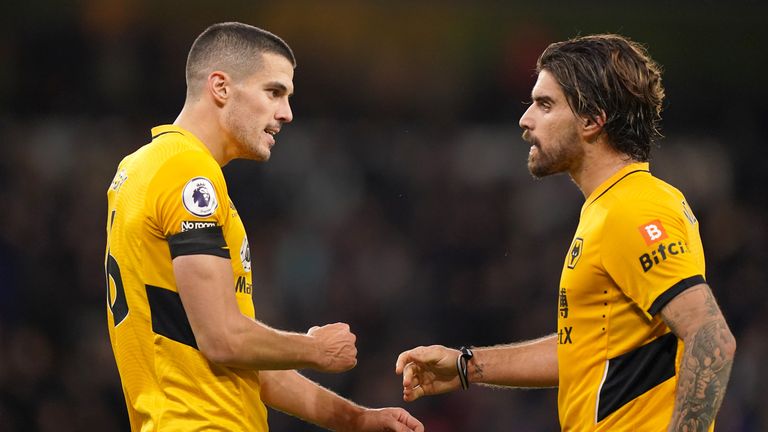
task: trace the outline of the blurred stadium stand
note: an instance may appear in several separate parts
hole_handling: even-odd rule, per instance
[[[767,353],[768,208],[766,152],[768,87],[765,83],[768,8],[764,2],[599,2],[586,9],[566,5],[504,2],[258,2],[237,1],[215,5],[198,0],[172,6],[170,2],[115,0],[50,1],[2,2],[0,13],[0,186],[7,198],[0,213],[0,431],[128,431],[123,399],[106,332],[103,264],[106,190],[121,157],[148,141],[151,126],[173,121],[184,100],[184,58],[194,37],[213,21],[238,20],[266,28],[285,38],[297,53],[295,121],[281,133],[268,165],[235,161],[225,168],[231,193],[246,225],[254,258],[257,316],[274,326],[301,332],[317,323],[348,321],[359,338],[359,367],[344,375],[308,375],[355,401],[372,406],[404,405],[394,363],[398,352],[419,344],[480,345],[515,341],[554,332],[556,292],[563,258],[577,222],[582,196],[565,176],[533,182],[524,166],[527,153],[517,123],[533,83],[535,59],[548,43],[580,34],[617,31],[644,43],[664,68],[667,91],[663,142],[654,153],[653,172],[684,190],[700,222],[708,261],[708,278],[740,344],[730,387],[718,420],[718,431],[768,431],[768,375],[761,364]],[[556,391],[498,391],[475,388],[406,405],[432,432],[557,430]],[[272,431],[313,431],[319,429],[271,411]]]

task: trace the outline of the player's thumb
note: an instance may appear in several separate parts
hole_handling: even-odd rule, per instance
[[[401,375],[406,365],[413,362],[412,352],[415,350],[406,351],[401,353],[398,357],[396,362],[396,366],[395,371],[397,375]]]

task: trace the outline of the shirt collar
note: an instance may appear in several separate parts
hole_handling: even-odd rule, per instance
[[[602,196],[606,192],[617,183],[625,177],[635,172],[643,172],[650,173],[649,164],[648,162],[634,162],[636,163],[631,163],[619,170],[597,187],[590,195],[585,202],[584,207],[585,208]]]
[[[179,133],[192,142],[205,150],[208,154],[212,155],[209,148],[192,133],[176,125],[171,124],[161,125],[152,128],[151,130],[152,140],[163,134],[170,133]]]

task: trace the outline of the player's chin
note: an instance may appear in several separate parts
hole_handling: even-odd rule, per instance
[[[269,160],[271,156],[271,149],[266,145],[259,145],[258,147],[252,148],[246,158],[252,160],[259,162],[265,162]]]

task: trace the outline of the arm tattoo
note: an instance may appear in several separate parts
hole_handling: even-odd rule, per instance
[[[711,321],[704,325],[691,337],[686,345],[679,373],[679,380],[671,430],[678,431],[707,431],[709,426],[713,422],[724,396],[734,359],[724,349],[732,343],[732,336],[724,320],[720,319]]]
[[[707,296],[705,302],[707,309],[707,317],[717,317],[719,313],[719,309],[716,302],[714,297],[711,292],[712,291],[707,290]]]
[[[474,381],[478,382],[482,382],[484,378],[484,365],[478,362],[474,363],[474,376],[476,377]]]

